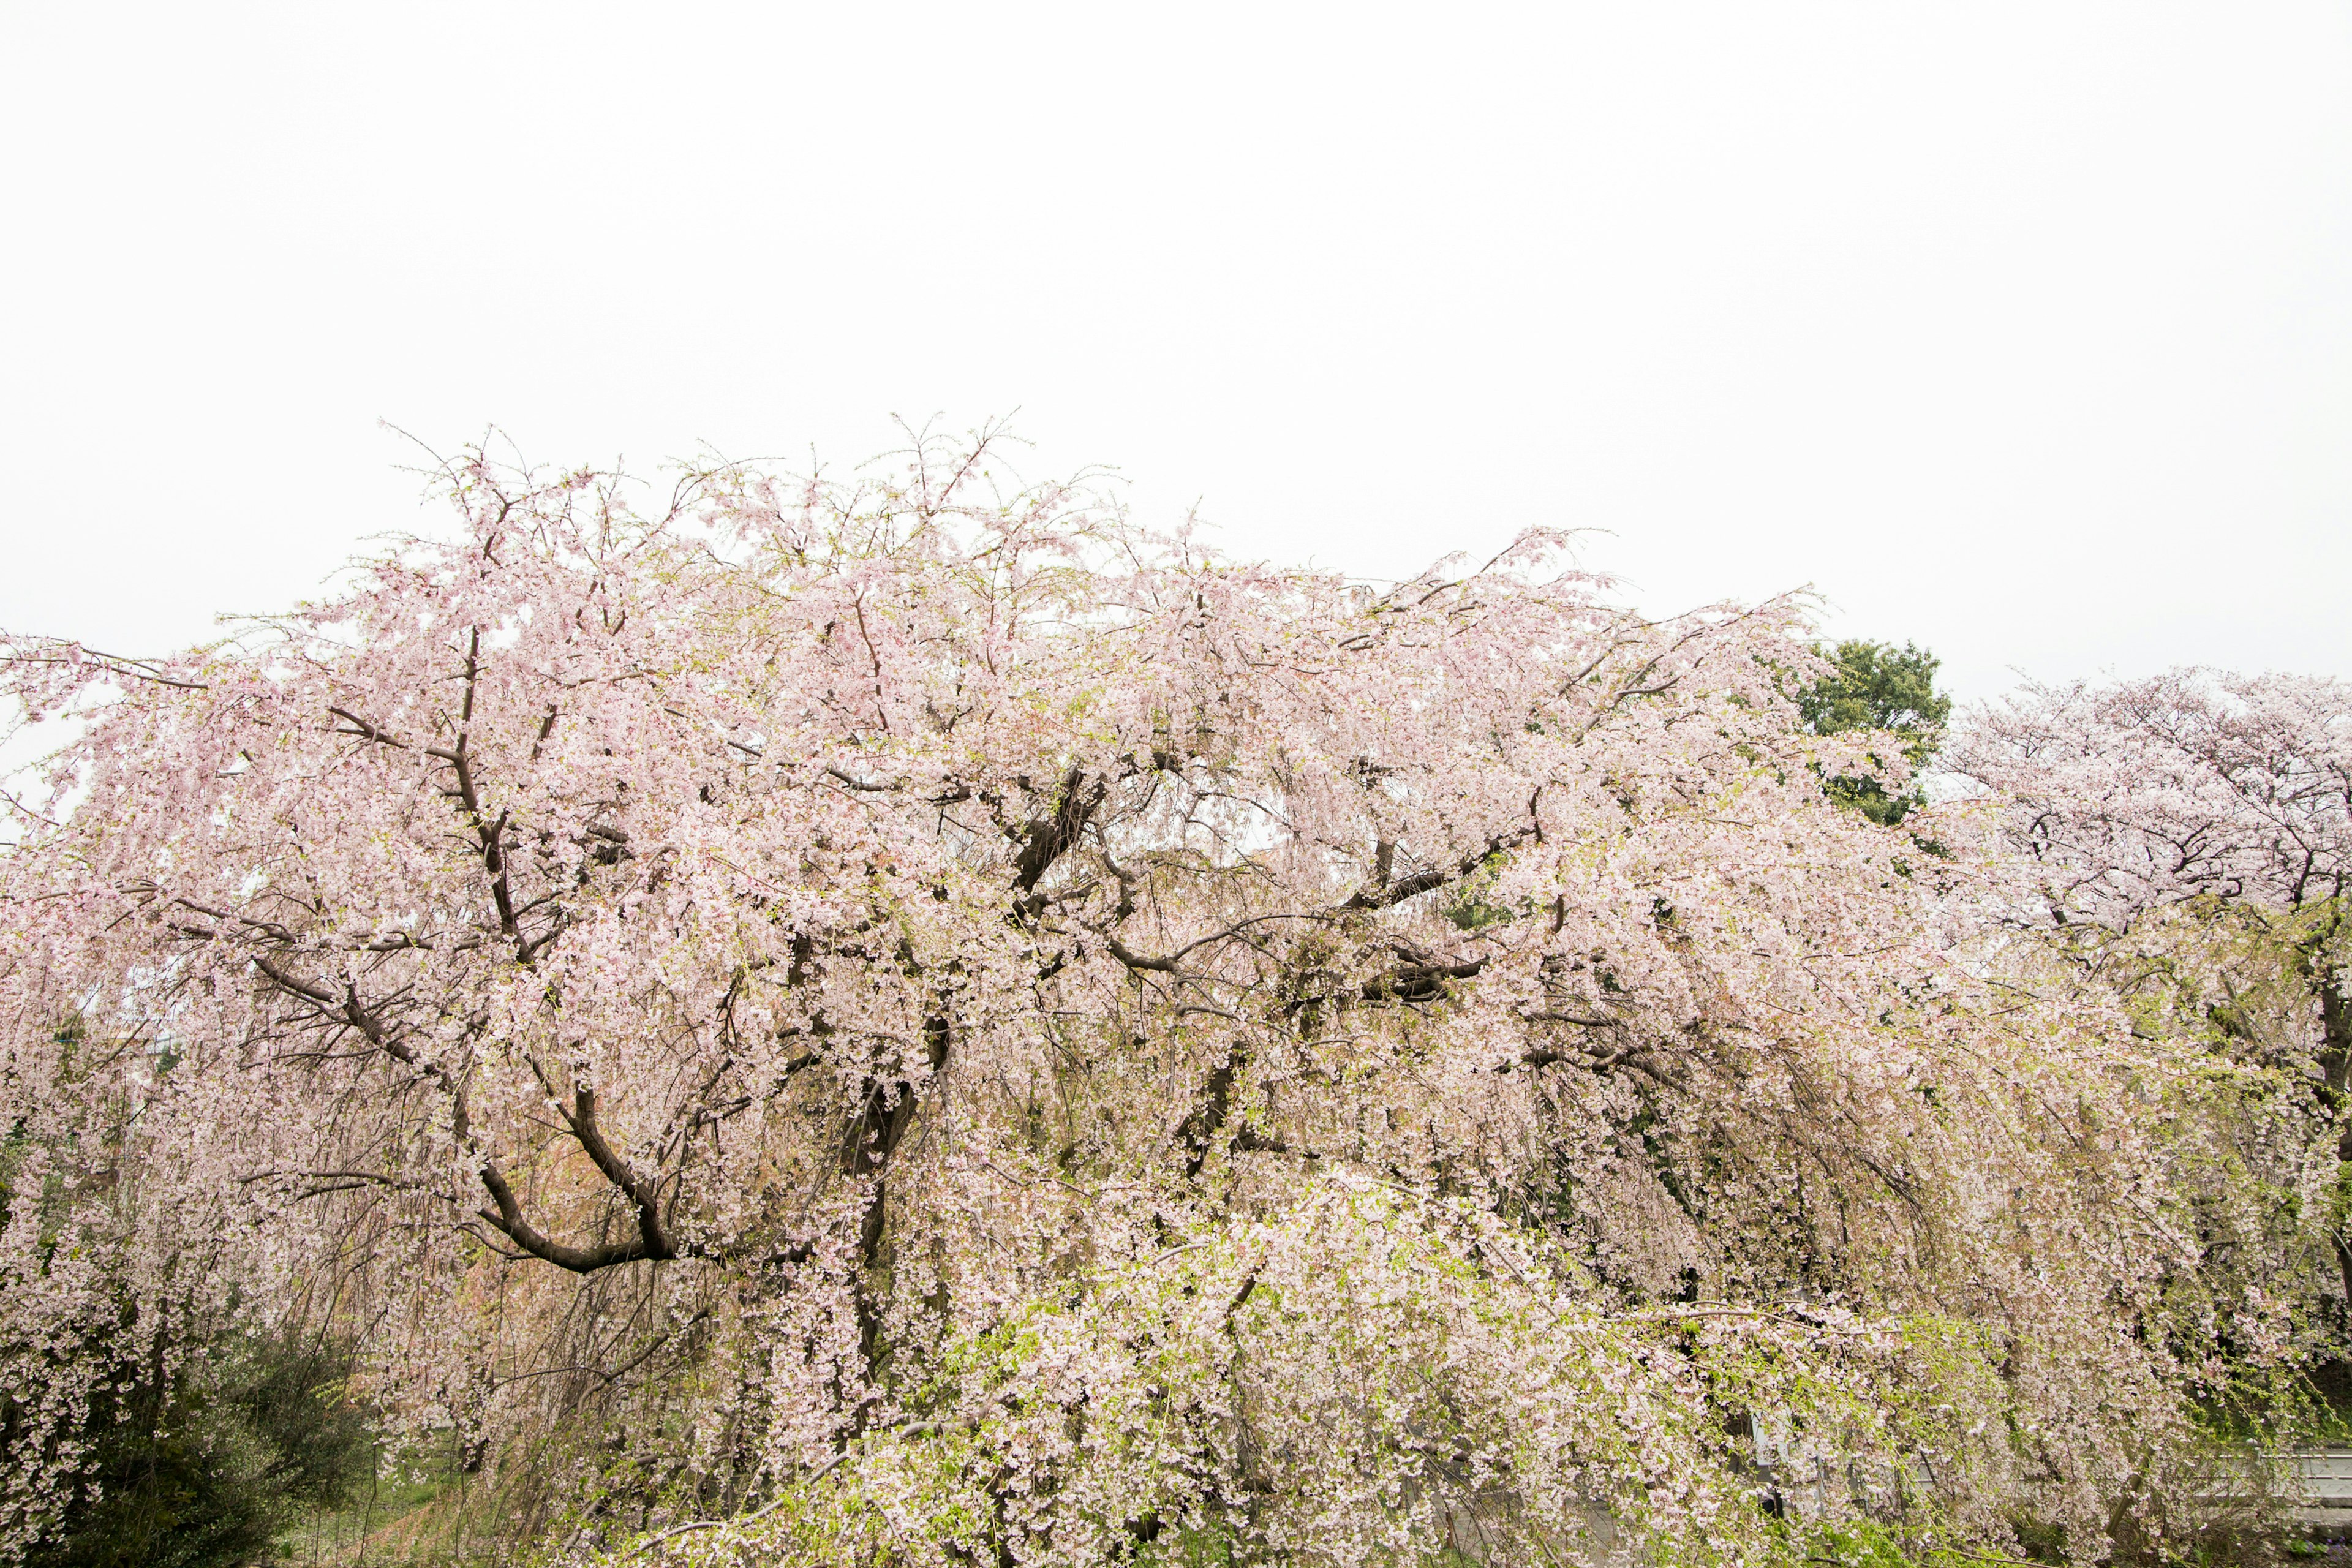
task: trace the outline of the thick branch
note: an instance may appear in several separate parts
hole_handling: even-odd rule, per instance
[[[348,1024],[390,1057],[440,1084],[454,1098],[453,1129],[459,1142],[476,1156],[479,1176],[496,1208],[478,1211],[481,1217],[527,1253],[580,1274],[641,1258],[666,1259],[676,1256],[661,1222],[653,1186],[629,1169],[607,1144],[595,1120],[593,1091],[582,1090],[566,1115],[575,1137],[604,1176],[637,1205],[639,1235],[633,1240],[584,1249],[554,1240],[530,1225],[496,1160],[475,1142],[467,1123],[462,1089],[438,1064],[424,1058],[360,1000],[355,989],[347,986],[343,995],[289,973],[265,954],[250,955],[257,969],[280,990],[313,1004],[325,1015]]]
[[[597,1119],[595,1091],[583,1086],[575,1092],[573,1106],[564,1113],[572,1133],[608,1182],[627,1195],[636,1206],[644,1257],[667,1259],[675,1256],[661,1218],[656,1184],[648,1181],[609,1146]]]
[[[586,1249],[553,1240],[533,1227],[524,1216],[510,1187],[494,1161],[486,1155],[481,1158],[480,1177],[497,1207],[495,1212],[482,1209],[479,1215],[526,1252],[570,1271],[585,1274],[611,1266],[653,1257],[672,1256],[650,1252],[643,1237]]]
[[[1108,780],[1097,779],[1091,791],[1081,791],[1085,774],[1074,764],[1063,778],[1055,810],[1050,817],[1033,819],[1024,825],[1024,840],[1014,866],[1014,885],[1023,895],[1028,895],[1064,851],[1076,843],[1087,824],[1108,793]]]
[[[1433,867],[1391,881],[1387,880],[1383,866],[1379,882],[1361,889],[1339,908],[1343,911],[1384,910],[1470,875],[1496,855],[1509,850],[1537,835],[1533,825],[1489,838],[1485,848],[1451,867]]]

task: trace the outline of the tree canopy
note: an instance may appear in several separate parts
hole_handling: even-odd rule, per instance
[[[2263,1194],[2333,1180],[2333,1109],[2158,1031],[2017,921],[2021,857],[1999,801],[1932,808],[1937,853],[1838,796],[1946,719],[1917,649],[1817,656],[1797,600],[1642,616],[1532,533],[1481,567],[1449,561],[1393,587],[1233,562],[1067,487],[999,491],[985,440],[846,483],[719,466],[642,512],[614,476],[448,467],[457,537],[402,544],[332,597],[183,655],[143,661],[41,637],[6,643],[8,690],[76,731],[9,805],[0,885],[0,1110],[12,1129],[0,1271],[11,1542],[48,1531],[93,1455],[84,1436],[110,1373],[179,1321],[331,1325],[361,1346],[353,1382],[395,1441],[445,1438],[511,1490],[513,1524],[563,1558],[854,1563],[1533,1561],[1621,1547],[1679,1563],[1801,1561],[1811,1530],[1867,1526],[1911,1547],[2015,1551],[2023,1532],[2086,1552],[2184,1539],[2213,1508],[2208,1411],[2294,1373],[2318,1221],[2282,1219]],[[2189,1136],[2218,1151],[2252,1117],[2236,1168],[2177,1158]],[[2219,1211],[2242,1215],[2231,1259],[2209,1251]]]

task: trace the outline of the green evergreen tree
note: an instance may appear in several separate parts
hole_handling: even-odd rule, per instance
[[[1800,710],[1809,727],[1820,734],[1867,730],[1890,731],[1903,739],[1902,755],[1913,770],[1924,766],[1940,742],[1952,700],[1936,689],[1934,678],[1941,661],[1932,653],[1907,642],[1901,647],[1862,639],[1851,639],[1815,649],[1834,666],[1834,672],[1797,694]],[[1894,826],[1925,798],[1916,787],[1891,795],[1879,779],[1867,776],[1839,776],[1827,782],[1831,797],[1883,825]]]

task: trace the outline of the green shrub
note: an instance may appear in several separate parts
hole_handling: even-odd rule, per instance
[[[93,1400],[88,1427],[92,1450],[59,1527],[26,1558],[26,1568],[228,1568],[267,1561],[278,1533],[309,1510],[335,1506],[367,1472],[371,1443],[364,1413],[341,1393],[348,1358],[332,1347],[282,1337],[223,1336],[159,1379],[154,1365],[123,1365],[113,1387]]]

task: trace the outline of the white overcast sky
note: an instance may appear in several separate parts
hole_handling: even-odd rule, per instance
[[[1815,584],[1838,632],[1927,642],[1965,697],[2041,678],[2202,663],[2352,674],[2352,8],[2266,4],[1428,7],[426,5],[0,5],[0,625],[145,652],[205,637],[215,610],[268,611],[310,593],[373,532],[432,525],[387,419],[446,450],[497,424],[536,459],[654,465],[699,447],[856,461],[891,445],[893,414],[963,427],[1017,409],[1033,473],[1114,465],[1143,516],[1171,521],[1197,500],[1230,552],[1391,576],[1537,523],[1599,529],[1586,553],[1654,610]]]

